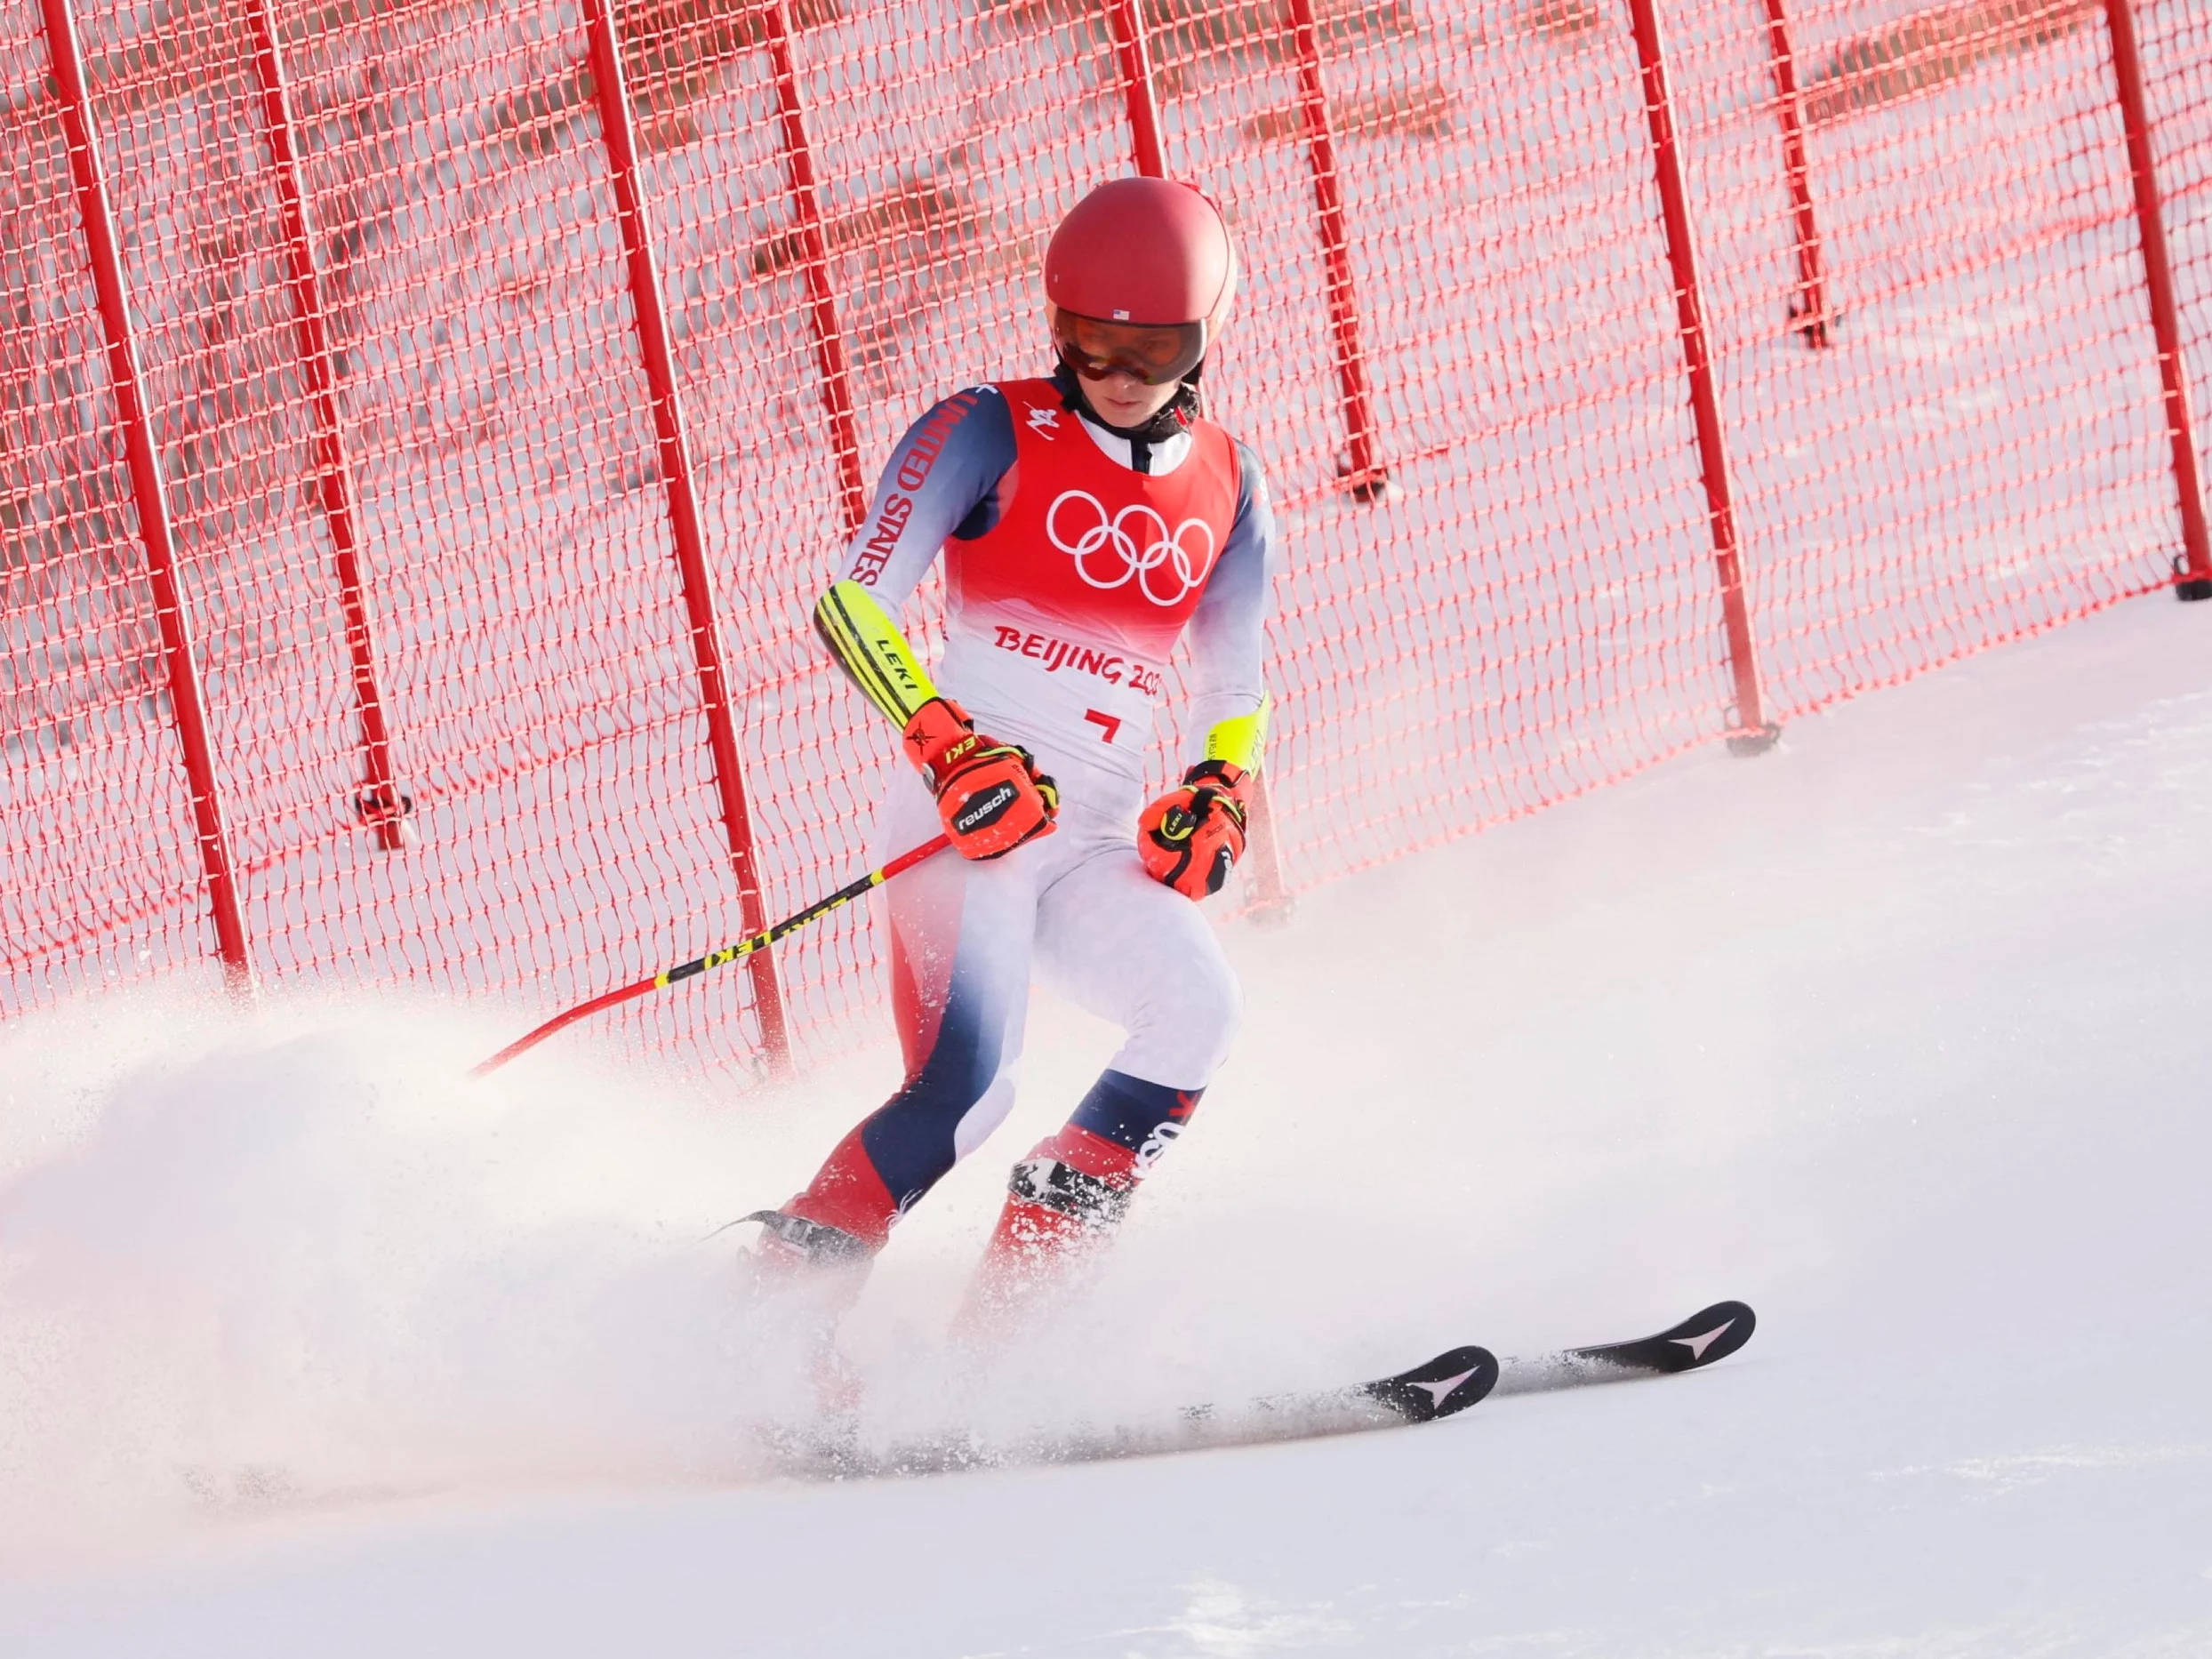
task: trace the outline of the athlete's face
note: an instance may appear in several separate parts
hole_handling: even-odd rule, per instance
[[[1100,320],[1055,308],[1051,312],[1052,333],[1062,363],[1082,378],[1092,407],[1111,425],[1131,428],[1147,421],[1172,400],[1183,379],[1194,371],[1206,352],[1206,327],[1200,323],[1158,326]]]
[[[1137,427],[1152,418],[1173,399],[1180,387],[1179,381],[1162,385],[1149,385],[1125,370],[1112,370],[1101,379],[1085,379],[1084,387],[1090,403],[1110,425],[1124,428]]]

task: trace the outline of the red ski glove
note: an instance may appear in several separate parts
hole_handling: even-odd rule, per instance
[[[1023,843],[1050,832],[1059,802],[1054,780],[1038,773],[1028,750],[978,735],[964,709],[941,696],[925,702],[904,728],[904,746],[936,797],[941,817],[952,845],[965,858],[981,861],[1002,856]]]
[[[1218,892],[1245,847],[1248,803],[1246,788],[1249,774],[1224,760],[1207,760],[1185,773],[1182,785],[1152,802],[1140,816],[1138,846],[1145,869],[1150,876],[1195,901]]]

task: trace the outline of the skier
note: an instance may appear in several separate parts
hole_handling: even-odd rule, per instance
[[[1197,902],[1217,891],[1240,854],[1268,712],[1260,658],[1278,536],[1253,452],[1200,415],[1198,379],[1233,298],[1237,264],[1225,223],[1207,196],[1179,181],[1130,177],[1094,189],[1061,223],[1045,257],[1045,289],[1057,364],[1051,378],[970,387],[936,404],[900,440],[838,580],[816,605],[815,625],[850,677],[898,729],[913,773],[894,782],[878,830],[890,851],[944,833],[953,846],[886,887],[894,1009],[907,1066],[902,1086],[838,1143],[812,1181],[778,1211],[762,1211],[761,1271],[843,1286],[829,1302],[842,1308],[897,1219],[1004,1120],[1014,1097],[1033,965],[1082,1006],[1124,1027],[1127,1038],[1066,1124],[1018,1162],[963,1320],[988,1324],[1081,1245],[1110,1234],[1154,1159],[1182,1130],[1226,1054],[1241,1011],[1238,987]],[[1168,658],[1187,635],[1190,714],[1206,748],[1173,790],[1144,805],[1142,767]],[[934,681],[903,638],[894,618],[943,550],[949,640]]]

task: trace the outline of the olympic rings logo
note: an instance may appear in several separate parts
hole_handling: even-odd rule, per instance
[[[1134,580],[1145,598],[1162,608],[1175,605],[1205,582],[1216,554],[1213,530],[1202,518],[1187,518],[1171,532],[1160,513],[1141,502],[1125,507],[1110,517],[1102,502],[1086,492],[1073,490],[1062,493],[1047,511],[1046,529],[1053,545],[1073,557],[1077,573],[1086,585],[1103,590],[1118,589]],[[1192,531],[1202,540],[1195,546],[1185,543]],[[1077,528],[1072,541],[1063,531]],[[1063,527],[1063,509],[1071,522]]]

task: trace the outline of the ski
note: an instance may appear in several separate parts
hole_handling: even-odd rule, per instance
[[[1501,1396],[1588,1386],[1703,1368],[1738,1351],[1749,1342],[1756,1327],[1756,1315],[1747,1303],[1731,1300],[1712,1304],[1663,1331],[1637,1339],[1504,1361],[1495,1391]]]
[[[1262,1396],[1230,1404],[1214,1403],[1185,1407],[1154,1422],[1110,1426],[1073,1425],[993,1441],[964,1432],[872,1447],[851,1439],[817,1434],[784,1438],[777,1447],[777,1462],[787,1472],[820,1479],[865,1479],[937,1474],[971,1470],[1106,1461],[1333,1437],[1439,1420],[1464,1411],[1487,1396],[1499,1377],[1499,1361],[1485,1348],[1464,1344],[1395,1375],[1335,1389]]]
[[[1336,1389],[1261,1396],[1240,1402],[1190,1407],[1148,1423],[1054,1427],[994,1440],[966,1431],[872,1447],[854,1433],[817,1430],[776,1437],[775,1462],[782,1471],[803,1478],[837,1479],[921,1476],[978,1470],[1105,1461],[1334,1437],[1431,1422],[1460,1414],[1488,1397],[1575,1388],[1703,1368],[1742,1350],[1757,1326],[1754,1311],[1743,1302],[1724,1300],[1649,1336],[1500,1362],[1487,1349],[1471,1344],[1447,1350],[1422,1365],[1393,1375]]]

